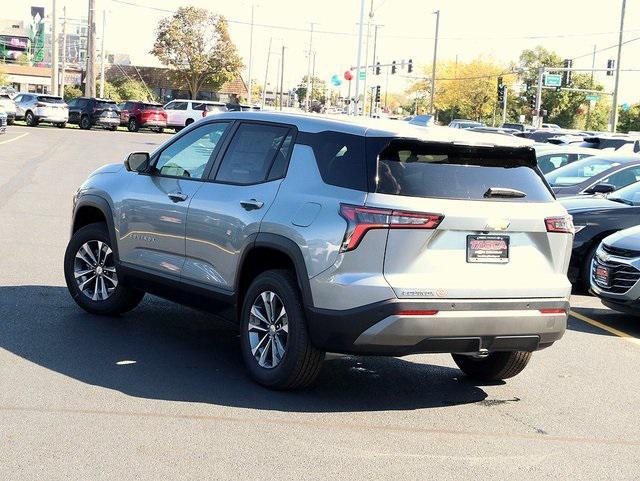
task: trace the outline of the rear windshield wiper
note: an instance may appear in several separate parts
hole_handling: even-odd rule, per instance
[[[515,189],[495,187],[490,187],[484,194],[484,198],[492,198],[496,197],[509,198],[522,198],[526,197],[526,193]]]

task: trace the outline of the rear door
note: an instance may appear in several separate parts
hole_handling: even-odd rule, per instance
[[[190,206],[187,220],[186,259],[182,275],[186,278],[220,288],[229,290],[233,289],[242,251],[259,231],[260,223],[274,200],[285,173],[293,143],[294,129],[287,125],[257,122],[242,122],[237,125],[235,130],[210,176],[211,182],[205,183],[195,196]]]
[[[483,148],[411,141],[395,140],[380,152],[377,171],[378,181],[367,198],[367,206],[390,209],[397,218],[411,219],[415,213],[437,214],[441,219],[434,228],[406,225],[388,229],[384,266],[385,277],[399,298],[486,298],[563,297],[569,294],[570,286],[565,275],[571,248],[572,234],[548,231],[546,219],[565,217],[567,212],[556,202],[534,165],[535,161],[531,149],[513,149]]]

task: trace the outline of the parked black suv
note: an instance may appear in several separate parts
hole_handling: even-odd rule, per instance
[[[117,130],[120,123],[120,112],[115,101],[107,99],[80,97],[67,102],[69,109],[69,118],[68,123],[79,125],[81,129],[89,129],[96,125],[113,131]]]

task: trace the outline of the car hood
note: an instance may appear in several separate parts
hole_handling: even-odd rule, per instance
[[[115,163],[111,164],[108,164],[101,167],[96,170],[90,174],[90,177],[100,174],[110,174],[119,172],[124,168],[124,164],[122,163]]]
[[[636,251],[640,251],[640,226],[635,226],[630,228],[617,232],[605,238],[603,241],[606,245],[615,247],[620,249],[624,249]]]
[[[569,213],[576,213],[595,210],[617,209],[627,207],[626,204],[612,201],[600,195],[579,195],[577,196],[572,196],[561,198],[558,201],[566,208]]]

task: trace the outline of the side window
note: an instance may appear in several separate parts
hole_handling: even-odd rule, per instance
[[[163,108],[166,110],[173,110],[175,105],[175,102],[170,102]]]
[[[174,102],[173,109],[174,110],[187,110],[187,102]]]
[[[361,136],[337,132],[327,131],[313,134],[299,132],[296,143],[310,145],[313,149],[319,171],[325,183],[341,187],[363,191],[367,191],[367,181],[365,163],[365,138]]]
[[[611,175],[607,178],[600,181],[600,183],[608,183],[614,185],[618,189],[619,189],[633,183],[637,182],[640,178],[640,166],[636,167],[633,167],[621,170]]]
[[[19,103],[22,100],[23,96],[24,95],[19,95],[17,96],[13,99],[15,103]]]
[[[245,185],[259,183],[265,181],[274,160],[280,151],[289,131],[289,127],[260,124],[241,124],[229,145],[216,175],[216,181]]]
[[[274,160],[273,164],[269,173],[268,180],[272,180],[279,179],[284,177],[290,152],[292,148],[293,134],[289,133],[286,137],[279,150]]]
[[[198,103],[194,102],[193,104],[192,102],[192,109],[195,110],[200,111],[204,111],[205,109],[205,104],[203,103]]]
[[[85,108],[88,104],[88,100],[86,99],[79,99],[77,102],[77,107],[81,109]]]
[[[76,100],[78,99],[73,99],[67,102],[68,107],[75,107],[78,101]]]
[[[214,156],[219,142],[229,123],[214,123],[202,126],[189,132],[170,145],[161,153],[155,166],[156,172],[160,175],[176,177],[183,177],[193,179],[201,179],[208,163]]]
[[[569,154],[548,154],[550,155],[545,155],[538,158],[538,165],[541,171],[545,174],[567,164],[569,160]]]

